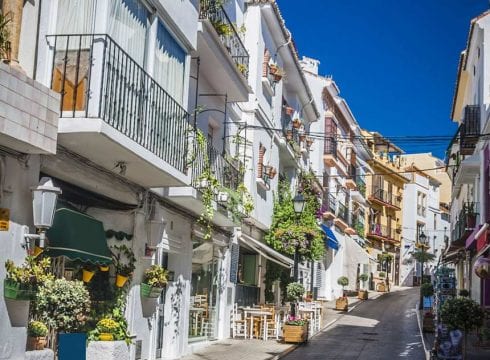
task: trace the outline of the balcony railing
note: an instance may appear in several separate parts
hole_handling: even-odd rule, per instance
[[[249,55],[241,39],[235,26],[228,16],[222,5],[221,6],[217,0],[200,0],[200,19],[208,19],[212,24],[226,49],[235,63],[239,71],[246,77],[248,76],[249,60]]]
[[[355,181],[357,177],[357,168],[353,165],[352,164],[348,166],[348,174],[349,178]]]
[[[463,204],[463,207],[458,216],[456,220],[454,228],[452,234],[452,240],[458,242],[464,242],[469,235],[475,228],[477,225],[477,217],[479,214],[479,203],[471,202],[467,202]]]
[[[53,35],[47,36],[51,48],[54,52],[52,67],[51,89],[61,94],[61,118],[100,118],[117,130],[162,159],[180,171],[185,172],[186,165],[187,143],[186,130],[188,122],[188,112],[181,106],[117,44],[108,35],[80,34],[76,35]]]
[[[332,137],[326,137],[324,141],[324,155],[333,155],[335,159],[336,157],[337,159],[337,141]]]
[[[337,204],[335,197],[327,192],[324,192],[322,200],[322,205],[321,209],[323,213],[328,212],[335,213]]]
[[[353,216],[353,221],[352,219],[353,227],[359,236],[364,237],[365,235],[365,225],[363,217]]]
[[[400,208],[401,206],[401,201],[400,197],[388,192],[384,189],[373,186],[372,190],[372,194],[371,196],[375,199],[390,205]]]
[[[338,217],[347,224],[350,225],[349,218],[348,207],[343,204],[339,202],[338,204],[337,217]]]
[[[399,234],[391,227],[379,224],[370,224],[368,235],[384,238],[388,240],[400,241],[400,234]]]
[[[206,149],[200,149],[198,145],[196,145],[196,156],[193,163],[192,172],[192,185],[199,186],[200,181],[205,170],[205,157],[204,151],[206,151],[212,173],[222,187],[235,191],[237,190],[238,186],[241,182],[239,170],[224,157],[222,153],[214,148],[211,144],[207,143],[206,145]]]
[[[460,127],[460,136],[461,140],[460,145],[461,150],[460,150],[463,155],[470,155],[472,154],[480,135],[480,105],[469,105],[465,107],[464,118],[463,122]]]

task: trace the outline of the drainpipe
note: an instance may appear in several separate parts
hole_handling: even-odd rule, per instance
[[[11,50],[10,59],[14,67],[20,68],[18,57],[19,55],[19,48],[20,36],[22,20],[24,0],[3,0],[2,11],[3,15],[9,14],[11,20],[8,26],[10,35],[9,37]]]

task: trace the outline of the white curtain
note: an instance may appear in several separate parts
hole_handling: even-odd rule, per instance
[[[96,0],[58,0],[58,12],[57,19],[56,34],[89,34],[93,33],[95,13],[95,6]]]
[[[145,53],[149,14],[147,9],[137,0],[110,0],[110,5],[108,25],[108,33],[117,44],[123,48],[139,65],[144,66]]]
[[[154,72],[154,78],[178,103],[182,104],[183,99],[184,83],[185,61],[186,53],[175,40],[161,22],[158,23],[157,42],[155,51]]]

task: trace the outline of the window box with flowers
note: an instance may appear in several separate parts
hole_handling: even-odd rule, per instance
[[[289,343],[303,343],[307,341],[308,337],[308,321],[301,319],[291,318],[287,321],[286,321],[283,327],[283,334],[284,342]]]
[[[45,258],[41,259],[28,256],[23,264],[16,267],[12,260],[7,260],[5,264],[6,272],[6,277],[4,281],[4,297],[13,300],[31,300],[35,298],[36,293],[38,286],[49,280],[54,279],[53,275],[49,273],[50,265],[50,258]]]

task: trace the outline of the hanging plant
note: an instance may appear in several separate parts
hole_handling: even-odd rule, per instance
[[[292,123],[292,124],[295,129],[299,129],[301,127],[301,123],[302,124],[300,119],[299,118],[295,118]]]

